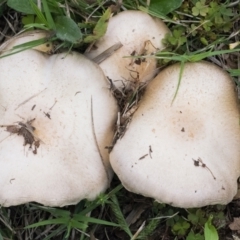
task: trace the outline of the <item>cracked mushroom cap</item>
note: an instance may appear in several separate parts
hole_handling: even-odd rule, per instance
[[[207,62],[185,64],[180,86],[176,98],[172,104],[175,92],[177,88],[180,71],[180,64],[175,64],[165,69],[149,84],[137,110],[125,134],[116,144],[110,155],[110,163],[125,187],[130,191],[154,198],[158,201],[179,207],[189,208],[215,204],[226,204],[232,200],[237,191],[237,179],[240,174],[240,139],[239,110],[232,80],[226,73],[216,66]]]
[[[102,71],[98,66],[83,56],[74,52],[54,55],[50,56],[34,50],[28,50],[0,59],[0,142],[0,205],[5,206],[16,205],[32,201],[51,206],[62,206],[76,203],[85,198],[92,200],[107,188],[112,176],[112,170],[110,166],[108,153],[105,147],[111,145],[113,134],[113,128],[117,111],[117,105],[106,86],[108,84]],[[9,48],[19,43],[19,40],[10,43]]]
[[[133,83],[145,82],[151,80],[156,75],[157,71],[156,66],[157,62],[155,58],[149,57],[145,59],[125,58],[127,56],[151,55],[164,48],[164,46],[161,41],[169,30],[165,24],[160,19],[154,18],[143,12],[130,10],[120,13],[110,19],[108,25],[106,34],[99,40],[95,44],[92,50],[85,55],[92,59],[114,45],[120,42],[123,46],[105,60],[99,64],[108,78],[112,80],[117,87],[129,86]]]

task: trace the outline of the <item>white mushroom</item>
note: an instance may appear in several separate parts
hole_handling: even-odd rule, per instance
[[[99,65],[103,70],[106,76],[113,81],[114,84],[118,87],[123,87],[123,85],[129,86],[133,83],[145,82],[151,80],[156,74],[156,66],[157,62],[156,59],[151,56],[145,59],[128,58],[131,56],[150,55],[160,50],[164,47],[161,41],[169,31],[165,24],[159,19],[150,17],[149,15],[140,11],[124,11],[111,18],[109,21],[106,34],[95,44],[96,49],[93,50],[86,54],[89,58],[93,59],[101,53],[116,44],[120,42],[123,46]]]
[[[17,52],[22,48],[18,46],[28,42],[32,44],[32,41],[39,40],[43,40],[49,38],[51,35],[51,33],[46,31],[38,30],[34,30],[36,31],[28,31],[23,33],[19,35],[14,36],[7,41],[3,43],[0,47],[0,54],[5,55],[3,54],[7,55],[8,53],[12,53]],[[42,52],[47,53],[51,53],[53,50],[53,46],[52,42],[47,41],[47,42],[36,46],[31,48]],[[15,47],[15,48],[12,47],[16,46]]]
[[[82,55],[75,53],[66,53],[49,56],[34,50],[29,50],[0,59],[0,174],[0,206],[16,205],[32,201],[38,202],[50,206],[62,206],[76,203],[84,198],[93,199],[107,188],[112,176],[112,170],[109,163],[108,152],[105,147],[110,145],[113,137],[113,126],[115,121],[117,109],[116,103],[106,86],[108,84],[100,68]],[[17,39],[8,46],[9,48],[23,40]]]
[[[116,144],[110,155],[110,163],[125,187],[130,191],[154,198],[158,201],[185,208],[198,207],[214,204],[226,204],[232,200],[237,191],[237,179],[240,174],[240,139],[239,110],[232,80],[224,71],[212,64],[205,62],[185,64],[180,86],[175,101],[171,103],[177,88],[180,71],[180,65],[176,64],[165,69],[150,83],[126,133]]]

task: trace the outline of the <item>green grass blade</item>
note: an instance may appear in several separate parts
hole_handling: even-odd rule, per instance
[[[60,7],[60,1],[58,0],[59,1],[53,0],[47,0],[47,4],[50,12],[53,13],[57,14],[58,15],[65,15],[64,12],[64,8],[62,7]]]
[[[67,217],[62,217],[64,218],[51,219],[43,221],[41,221],[37,223],[32,224],[25,227],[24,229],[26,229],[42,226],[56,224],[61,224],[68,225],[69,221],[69,218]]]
[[[88,207],[87,207],[83,210],[81,212],[82,215],[86,215],[87,214],[97,207],[102,204],[100,201],[96,200],[92,202],[91,202]]]
[[[54,232],[51,232],[48,236],[43,239],[44,240],[50,240],[55,238],[59,235],[60,235],[66,230],[66,226],[65,225],[61,225],[56,229],[52,231]]]
[[[99,224],[104,225],[112,226],[116,227],[120,226],[118,224],[103,220],[95,218],[89,217],[79,214],[74,214],[73,217],[73,219],[77,221],[81,221],[86,222]]]
[[[125,219],[120,208],[118,200],[116,196],[117,195],[112,195],[111,197],[112,203],[111,201],[110,206],[115,216],[117,221],[120,226],[120,228],[126,232],[129,236],[131,239],[132,237],[133,236]]]
[[[231,76],[236,77],[240,76],[240,69],[232,69],[228,70]]]
[[[124,185],[120,184],[118,186],[113,189],[107,194],[108,198],[109,198],[114,195],[118,192],[124,187],[122,186]]]
[[[82,230],[86,229],[88,226],[88,224],[86,223],[82,223],[73,219],[71,219],[70,223],[69,221],[69,226],[72,228],[76,228]]]
[[[184,66],[185,62],[183,60],[181,63],[179,77],[177,87],[172,101],[171,104],[172,105],[176,98],[177,94],[178,93],[182,78],[183,70],[184,70]]]
[[[45,207],[43,206],[38,206],[33,204],[34,207],[41,210],[51,213],[54,217],[60,217],[69,218],[70,220],[71,213],[69,211],[56,208]]]
[[[120,184],[112,190],[107,194],[104,194],[102,198],[100,200],[99,198],[92,202],[87,208],[82,211],[81,212],[82,215],[85,215],[90,212],[97,207],[97,206],[102,205],[106,203],[108,203],[108,198],[109,200],[111,196],[115,194],[123,188],[122,184]]]
[[[239,52],[240,50],[240,49],[233,49],[229,50],[225,50],[213,51],[209,51],[197,54],[196,55],[194,51],[191,55],[189,55],[188,61],[193,62],[195,62],[205,59],[205,58],[219,55],[228,53]]]
[[[45,17],[38,7],[37,6],[32,0],[29,0],[32,8],[35,13],[39,19],[45,26],[49,28],[50,27]]]
[[[39,45],[43,44],[47,42],[46,38],[42,38],[42,39],[35,40],[22,44],[18,44],[20,45],[15,46],[11,49],[6,51],[3,51],[0,56],[0,59],[5,57],[10,56],[14,54],[16,54],[20,52],[24,51],[28,49],[30,49]]]
[[[174,61],[178,61],[183,62],[181,61],[188,62],[196,62],[202,60],[206,58],[223,54],[238,52],[240,51],[239,47],[235,49],[224,50],[214,51],[209,51],[198,53],[200,51],[193,52],[189,54],[186,54],[182,55],[174,53],[168,52],[160,52],[155,55],[156,58],[159,59],[165,59]]]
[[[73,227],[71,223],[67,226],[67,230],[64,236],[64,239],[68,239],[70,235],[72,228]],[[81,229],[80,226],[79,229]],[[78,228],[77,226],[76,228]]]
[[[25,30],[31,29],[35,28],[44,30],[48,30],[50,29],[43,24],[35,23],[29,23],[31,24],[26,24],[24,27]]]
[[[170,18],[164,15],[159,13],[159,12],[154,11],[153,9],[151,10],[148,9],[142,6],[139,6],[138,9],[146,13],[149,13],[147,14],[154,16],[152,17],[156,17],[166,21],[172,23],[176,24],[177,23]]]
[[[46,43],[46,38],[42,38],[40,39],[39,39],[31,41],[21,44],[15,46],[11,49],[20,49],[24,48],[23,49],[36,47],[36,46]]]
[[[52,28],[53,30],[57,28],[56,27],[53,19],[48,5],[46,0],[42,0],[43,7],[46,17],[46,19],[51,30]]]

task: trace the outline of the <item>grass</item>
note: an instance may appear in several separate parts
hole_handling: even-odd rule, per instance
[[[14,1],[0,0],[0,44],[24,29],[44,29],[54,32],[49,40],[54,42],[56,52],[75,50],[82,53],[97,39],[104,35],[110,15],[110,6],[114,13],[131,9],[139,9],[163,20],[174,33],[165,38],[166,50],[155,55],[160,65],[165,67],[174,62],[181,62],[183,67],[185,62],[195,62],[203,59],[213,62],[229,72],[232,76],[238,89],[240,81],[239,31],[240,27],[239,16],[239,1],[222,1],[218,0],[212,1],[197,0],[179,1],[160,1],[151,1],[150,7],[146,6],[150,1],[125,0],[121,1],[105,1],[101,0],[95,1],[72,0],[62,1],[42,0],[42,9],[37,8],[39,1],[23,1],[21,5]],[[76,205],[60,208],[54,208],[44,207],[36,203],[30,203],[8,208],[0,207],[0,240],[17,239],[82,239],[108,239],[112,240],[125,239],[160,239],[169,240],[175,239],[198,240],[233,239],[232,235],[237,233],[232,231],[228,226],[234,217],[238,217],[240,213],[237,199],[226,206],[209,206],[197,209],[181,209],[158,203],[151,199],[129,192],[123,187],[115,175],[110,188],[103,194],[93,201],[82,200]],[[18,47],[15,51],[21,51],[41,42],[39,41],[26,44]],[[126,95],[134,98],[138,94],[134,92]],[[121,104],[125,101],[121,97]],[[236,45],[234,49],[230,47]],[[175,98],[178,90],[176,89]]]

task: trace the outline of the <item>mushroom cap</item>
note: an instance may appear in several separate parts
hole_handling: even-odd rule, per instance
[[[123,46],[105,60],[99,64],[108,78],[110,78],[117,87],[122,87],[131,83],[145,82],[151,80],[156,74],[156,66],[157,62],[155,58],[149,57],[142,61],[135,61],[137,58],[124,58],[128,56],[150,55],[164,48],[164,46],[161,41],[169,30],[165,24],[160,19],[154,18],[143,12],[130,10],[119,13],[110,19],[108,25],[107,31],[103,37],[95,43],[95,48],[85,55],[92,59],[94,58],[115,44],[121,42]]]
[[[10,125],[10,128],[0,126],[0,205],[5,206],[16,205],[32,201],[51,206],[62,206],[76,203],[85,198],[92,200],[109,186],[112,175],[112,170],[109,163],[109,154],[105,147],[110,145],[113,137],[113,127],[116,119],[117,109],[117,104],[107,88],[107,81],[100,67],[82,55],[75,53],[65,53],[49,56],[34,50],[27,50],[19,53],[0,59],[0,125]],[[23,146],[24,142],[28,141],[29,133],[23,127],[24,133],[15,133],[10,129],[12,124],[16,129],[30,121],[35,130],[32,128],[35,140],[32,145],[28,144]],[[34,152],[38,138],[40,145],[35,155]]]
[[[11,53],[16,52],[19,50],[18,48],[14,49],[12,49],[12,47],[36,40],[42,39],[46,39],[50,37],[51,36],[51,32],[46,31],[42,30],[35,30],[33,31],[29,31],[22,33],[22,34],[11,37],[8,41],[4,42],[0,47],[0,54],[6,54],[10,53],[8,51],[9,49],[11,52]],[[32,49],[38,50],[38,51],[46,53],[51,53],[54,47],[53,46],[52,42],[46,42],[46,43],[33,47]]]
[[[233,84],[230,77],[224,71],[212,64],[205,62],[186,63],[184,69],[179,89],[175,101],[171,103],[177,88],[180,71],[180,64],[175,64],[165,69],[149,84],[136,112],[123,138],[118,141],[110,155],[110,163],[125,187],[130,191],[154,198],[158,201],[179,207],[189,208],[215,204],[226,204],[232,200],[237,191],[237,179],[240,174],[240,139],[239,110]]]

